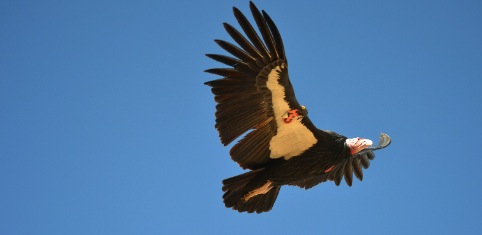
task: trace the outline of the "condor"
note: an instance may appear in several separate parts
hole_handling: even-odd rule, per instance
[[[372,147],[372,141],[364,138],[348,138],[335,132],[318,129],[309,119],[307,109],[298,103],[288,75],[288,65],[280,33],[272,20],[265,11],[260,12],[251,1],[250,8],[261,37],[245,17],[237,8],[233,8],[234,14],[245,35],[229,24],[223,23],[227,32],[239,46],[220,40],[214,40],[217,44],[233,56],[207,54],[207,56],[230,67],[209,69],[206,72],[222,76],[222,78],[204,83],[210,86],[216,103],[216,128],[223,144],[228,145],[240,136],[245,135],[230,151],[231,158],[249,172],[223,180],[224,202],[226,206],[240,212],[259,213],[271,210],[282,185],[292,185],[307,189],[326,181],[333,181],[338,186],[343,178],[351,187],[354,174],[359,180],[363,179],[362,168],[368,168],[374,157],[373,151],[387,147],[391,141],[389,136],[382,133],[377,147]]]

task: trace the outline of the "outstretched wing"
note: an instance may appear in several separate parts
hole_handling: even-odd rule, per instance
[[[370,165],[370,161],[375,159],[375,155],[373,151],[385,148],[391,143],[391,139],[386,133],[381,133],[378,146],[372,148],[368,148],[358,153],[347,158],[336,165],[329,169],[329,171],[305,180],[300,181],[293,184],[298,186],[302,188],[308,189],[315,186],[320,183],[325,182],[329,180],[334,181],[337,186],[341,183],[342,178],[344,178],[346,183],[351,187],[353,179],[353,173],[361,182],[363,179],[363,173],[362,169],[367,169]]]
[[[211,58],[232,68],[217,68],[205,70],[207,72],[219,75],[223,78],[204,83],[210,86],[217,102],[216,111],[216,125],[222,144],[227,145],[242,135],[248,132],[230,151],[232,159],[245,169],[257,169],[263,166],[272,159],[283,157],[287,159],[298,155],[316,143],[316,139],[310,130],[312,125],[302,108],[297,101],[288,76],[288,64],[285,54],[282,40],[277,28],[269,16],[265,11],[260,12],[252,2],[250,2],[250,9],[261,35],[261,38],[253,27],[242,13],[237,8],[233,8],[234,14],[245,35],[243,35],[230,24],[224,23],[224,27],[239,47],[223,40],[214,41],[234,57],[215,54],[206,54]],[[298,110],[301,114],[288,124],[282,122],[289,110]]]

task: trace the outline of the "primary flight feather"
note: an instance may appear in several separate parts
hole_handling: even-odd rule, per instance
[[[363,172],[374,158],[373,151],[384,148],[390,144],[391,138],[382,132],[378,147],[369,147],[373,144],[371,140],[360,138],[349,138],[331,131],[317,129],[307,115],[307,109],[298,103],[288,75],[288,65],[281,36],[273,21],[265,11],[260,12],[254,4],[250,1],[250,9],[257,27],[253,27],[241,11],[234,7],[234,14],[245,35],[229,24],[224,23],[224,28],[238,45],[221,40],[214,41],[234,57],[209,53],[207,56],[230,67],[209,69],[205,71],[222,77],[222,78],[204,83],[210,86],[216,102],[216,128],[223,144],[227,145],[244,134],[243,138],[231,148],[230,153],[232,159],[249,172],[223,180],[224,202],[227,207],[243,212],[265,212],[272,209],[282,185],[292,185],[307,189],[326,181],[334,181],[338,186],[343,178],[351,187],[354,174],[359,180],[363,180]],[[259,29],[259,35],[255,29]]]

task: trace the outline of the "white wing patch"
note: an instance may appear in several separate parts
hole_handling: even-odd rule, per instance
[[[302,116],[298,116],[289,123],[284,123],[282,119],[290,109],[289,105],[285,99],[285,89],[279,82],[280,77],[279,74],[281,70],[285,65],[275,67],[269,74],[267,81],[267,87],[270,91],[272,96],[273,111],[275,116],[277,127],[277,134],[270,140],[270,158],[273,159],[283,157],[287,160],[302,153],[318,142],[317,141],[312,132],[301,123]]]

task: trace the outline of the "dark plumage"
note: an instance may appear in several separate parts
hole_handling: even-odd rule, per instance
[[[234,57],[212,54],[206,56],[231,67],[209,69],[205,71],[222,76],[222,78],[204,83],[211,87],[217,103],[216,110],[216,125],[222,144],[227,145],[242,135],[247,133],[230,151],[231,158],[249,172],[223,180],[224,201],[226,206],[242,212],[268,212],[273,206],[282,185],[293,185],[308,189],[320,183],[330,180],[339,185],[343,177],[348,185],[352,185],[353,173],[359,180],[363,179],[363,168],[367,169],[374,158],[374,151],[390,145],[390,137],[382,132],[378,147],[368,147],[373,143],[369,140],[358,138],[350,139],[334,132],[321,130],[315,127],[308,117],[306,109],[297,102],[288,74],[288,65],[281,37],[274,23],[265,11],[260,12],[251,1],[250,8],[261,38],[238,8],[233,8],[234,14],[245,36],[229,24],[224,23],[225,29],[239,46],[220,40],[214,41]]]

